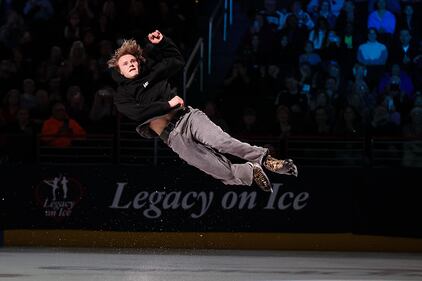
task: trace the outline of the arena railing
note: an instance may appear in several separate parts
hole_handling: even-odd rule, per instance
[[[179,165],[183,161],[158,138],[152,139],[143,139],[135,131],[136,124],[126,120],[121,122],[118,134],[89,134],[84,138],[73,138],[71,146],[63,148],[52,147],[43,142],[40,135],[29,137],[14,134],[2,135],[0,139],[0,164],[27,162],[36,163],[42,165],[71,165],[112,164],[149,166],[172,165]],[[355,138],[333,137],[296,136],[285,139],[274,137],[250,137],[235,136],[241,140],[253,144],[269,148],[272,153],[281,158],[293,158],[298,165],[305,167],[338,167],[342,168],[361,167],[422,167],[422,138],[389,137]]]
[[[199,75],[199,83],[200,92],[203,92],[204,87],[203,83],[204,75],[203,71],[204,51],[204,46],[203,39],[201,36],[198,40],[192,52],[185,65],[183,72],[183,98],[186,104],[187,102],[187,93],[188,89],[192,86],[193,81],[197,74]],[[191,66],[193,63],[192,69],[191,71]],[[199,70],[199,74],[198,73]]]
[[[48,144],[43,141],[44,136],[38,135],[37,140],[36,158],[38,164],[45,165],[51,164],[54,165],[61,165],[59,164],[68,165],[76,164],[78,165],[85,164],[89,165],[94,164],[112,164],[115,159],[115,134],[89,134],[85,137],[81,138],[75,137],[71,138],[71,145],[66,147],[55,147]]]

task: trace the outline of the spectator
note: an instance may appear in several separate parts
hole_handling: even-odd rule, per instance
[[[85,128],[89,125],[89,108],[85,100],[85,97],[82,92],[80,87],[76,85],[72,85],[68,87],[66,97],[66,104],[67,112],[68,116],[74,119],[80,125]]]
[[[393,45],[391,55],[390,61],[393,63],[397,63],[401,65],[404,69],[410,73],[413,69],[413,60],[416,54],[416,47],[412,41],[412,37],[410,33],[407,29],[400,30],[399,42]]]
[[[52,17],[54,13],[54,9],[50,1],[48,0],[27,0],[24,7],[23,12],[23,14],[27,17],[31,19],[31,21],[47,21]]]
[[[415,98],[413,107],[410,111],[408,115],[408,120],[407,118],[406,122],[403,127],[403,135],[406,137],[422,137],[422,94],[418,91]]]
[[[364,126],[362,122],[362,119],[358,111],[354,107],[349,105],[346,105],[338,110],[338,114],[335,125],[333,131],[335,135],[346,137],[360,137],[364,136]]]
[[[60,65],[62,64],[64,59],[63,57],[62,50],[59,46],[56,45],[51,47],[49,56],[47,60],[41,62],[38,68],[38,80],[43,83],[45,83],[51,79],[52,79],[58,76],[59,74]]]
[[[24,20],[19,14],[12,10],[7,16],[6,23],[0,27],[0,43],[2,43],[8,48],[13,48],[19,45],[25,33],[26,29]]]
[[[380,35],[388,34],[391,35],[394,33],[396,24],[396,19],[393,13],[392,13],[386,9],[386,0],[377,0],[377,9],[369,14],[368,21],[368,29],[374,28]]]
[[[287,37],[288,45],[293,46],[297,49],[296,46],[304,46],[306,41],[308,37],[308,31],[306,27],[300,26],[299,25],[297,16],[294,14],[289,14],[287,17],[285,27],[280,31],[279,35],[281,36],[285,36]]]
[[[75,11],[71,11],[68,16],[68,21],[64,28],[63,34],[64,38],[67,42],[69,44],[77,40],[81,40],[81,37],[80,18],[79,14]]]
[[[385,4],[387,9],[395,14],[400,14],[401,11],[400,0],[385,0],[386,3]],[[378,0],[369,0],[368,3],[368,9],[369,13],[370,13],[377,9],[378,4]]]
[[[418,43],[417,51],[413,60],[414,67],[413,70],[413,77],[416,85],[414,86],[418,89],[422,89],[422,79],[419,78],[422,77],[422,41],[421,39]]]
[[[299,56],[299,64],[304,63],[308,63],[312,66],[316,66],[320,64],[321,62],[321,58],[318,53],[314,52],[314,46],[312,41],[307,41],[305,44],[304,53]]]
[[[204,112],[208,117],[209,119],[219,126],[226,132],[230,133],[230,129],[228,124],[226,120],[223,118],[219,109],[216,102],[211,100],[208,100],[205,104],[204,108]]]
[[[337,19],[336,20],[336,25],[335,29],[339,32],[342,33],[345,29],[347,24],[351,24],[355,30],[361,30],[360,26],[359,25],[359,20],[357,20],[357,17],[355,9],[355,5],[353,1],[351,0],[346,0],[343,6]]]
[[[284,11],[279,10],[277,4],[278,0],[264,0],[264,9],[260,11],[259,12],[260,16],[261,14],[267,22],[271,28],[274,31],[282,29],[285,23],[286,19],[286,12]]]
[[[284,105],[279,105],[277,108],[276,112],[276,116],[275,123],[273,126],[272,131],[272,135],[276,136],[282,139],[287,139],[291,134],[293,129],[292,126],[290,119],[290,111],[288,107]]]
[[[375,107],[376,101],[374,96],[371,92],[366,81],[367,71],[365,66],[357,63],[353,68],[353,72],[354,80],[350,81],[350,82],[346,91],[345,101],[343,102],[355,108],[360,114],[365,122],[369,122],[370,118],[370,114]]]
[[[368,42],[364,43],[359,46],[357,56],[357,60],[362,64],[367,66],[376,65],[385,65],[388,57],[388,51],[385,45],[377,41],[377,33],[375,29],[372,28],[368,30]]]
[[[16,121],[16,116],[18,111],[20,107],[20,101],[21,95],[18,89],[12,89],[7,92],[3,99],[3,104],[1,108],[0,109],[0,128],[1,128]]]
[[[37,101],[35,95],[36,88],[35,81],[32,79],[27,78],[23,82],[23,92],[21,98],[21,106],[29,110],[31,110],[37,106]]]
[[[29,162],[35,159],[35,142],[39,127],[38,128],[31,118],[28,109],[24,108],[20,108],[17,112],[15,121],[9,124],[5,130],[8,135],[8,145],[7,143],[9,157],[9,161],[14,162]]]
[[[312,95],[315,90],[315,85],[313,79],[314,77],[312,68],[310,64],[306,62],[299,64],[299,72],[298,76],[299,86],[301,94],[306,95]]]
[[[410,112],[408,116],[408,120],[403,127],[403,136],[409,139],[403,144],[403,157],[402,162],[404,167],[422,167],[422,162],[420,156],[422,152],[422,145],[420,139],[422,136],[422,96],[419,91],[415,100],[414,106]]]
[[[240,122],[238,126],[236,126],[236,132],[235,130],[236,135],[237,135],[243,138],[251,138],[259,136],[261,136],[263,132],[261,124],[258,123],[258,119],[256,111],[254,108],[247,106],[242,109],[243,110]]]
[[[329,29],[333,29],[335,27],[336,23],[336,16],[333,14],[330,6],[331,4],[329,0],[324,0],[320,2],[319,7],[315,8],[314,12],[310,12],[311,16],[312,16],[313,22],[317,22],[319,17],[325,18]]]
[[[403,9],[403,10],[398,19],[397,25],[400,31],[401,30],[408,30],[411,35],[413,35],[414,38],[419,39],[421,38],[421,24],[416,23],[418,22],[415,18],[414,9],[412,5],[408,4],[407,3]]]
[[[91,26],[93,20],[95,15],[90,6],[90,1],[88,0],[76,0],[74,6],[70,12],[71,14],[76,13],[78,14],[80,21],[81,27],[87,27]]]
[[[400,132],[400,114],[396,110],[394,104],[391,104],[391,99],[390,98],[386,99],[382,99],[375,108],[374,111],[371,123],[370,122],[372,133],[373,135],[382,136],[397,136]]]
[[[399,64],[393,64],[390,72],[385,73],[380,80],[378,87],[378,92],[383,93],[388,89],[394,89],[404,93],[408,99],[413,100],[414,98],[414,86],[410,76],[406,72],[401,69]]]
[[[310,31],[309,35],[308,40],[312,42],[315,50],[319,50],[323,48],[327,45],[328,31],[328,24],[327,20],[323,17],[319,17],[314,28]]]
[[[94,101],[89,114],[90,126],[90,131],[96,133],[113,133],[115,128],[114,124],[116,123],[115,118],[115,114],[113,102],[113,98],[114,90],[110,87],[106,87],[97,91],[94,98]]]
[[[322,7],[324,2],[328,3],[323,5],[328,5],[329,11],[329,12],[333,14],[336,17],[338,17],[343,7],[347,1],[341,0],[326,0],[322,1],[318,0],[310,0],[308,4],[307,5],[307,11],[310,13],[323,9]]]
[[[332,134],[332,121],[330,117],[329,109],[325,108],[327,107],[319,106],[321,107],[317,107],[311,116],[308,116],[312,119],[308,120],[310,126],[309,128],[309,132],[315,135],[322,136],[327,136]]]
[[[40,89],[36,91],[35,95],[37,102],[37,103],[36,107],[32,109],[31,114],[33,120],[35,124],[41,127],[42,124],[44,120],[48,119],[51,113],[50,102],[49,95],[47,91],[43,89]]]
[[[224,80],[224,85],[228,94],[233,95],[240,94],[243,95],[248,95],[250,91],[250,84],[251,80],[246,67],[242,61],[236,61],[233,65],[231,72]]]
[[[85,130],[73,119],[68,117],[64,104],[60,103],[53,104],[52,110],[52,114],[50,118],[44,121],[41,132],[41,140],[46,144],[50,146],[63,148],[71,146],[72,139],[77,138],[84,138],[86,134]]]
[[[301,1],[296,0],[292,2],[291,7],[292,15],[293,13],[296,17],[299,28],[305,28],[309,30],[313,29],[314,27],[314,23],[311,18],[309,14],[302,9],[302,5]]]

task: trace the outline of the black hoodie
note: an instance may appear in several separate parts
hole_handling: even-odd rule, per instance
[[[139,65],[139,75],[132,79],[128,79],[119,73],[116,69],[112,69],[112,74],[113,80],[117,82],[118,86],[116,93],[114,96],[114,102],[119,112],[140,124],[136,129],[139,134],[147,139],[157,135],[148,127],[148,123],[152,120],[163,116],[173,110],[168,101],[175,96],[175,94],[168,80],[173,75],[184,66],[184,59],[174,43],[168,37],[163,37],[159,44],[155,45],[150,44],[148,52],[145,56],[147,60]]]

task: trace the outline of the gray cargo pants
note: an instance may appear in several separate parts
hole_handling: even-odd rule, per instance
[[[222,154],[229,154],[253,163],[261,163],[268,150],[265,148],[251,145],[240,141],[232,137],[211,121],[203,111],[189,107],[190,111],[182,116],[174,125],[173,129],[164,140],[170,148],[189,164],[218,179],[227,185],[251,185],[253,182],[253,168],[250,163],[234,164]]]

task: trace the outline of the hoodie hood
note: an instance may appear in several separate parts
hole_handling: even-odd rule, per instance
[[[116,83],[120,85],[121,84],[127,80],[128,80],[128,79],[121,75],[116,69],[116,68],[112,67],[114,68],[111,68],[111,74],[112,78]]]

